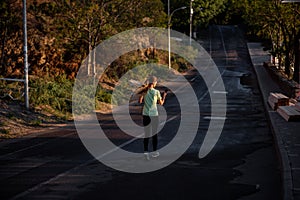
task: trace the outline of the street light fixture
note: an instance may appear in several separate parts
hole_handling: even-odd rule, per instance
[[[170,34],[171,30],[170,32],[171,23],[171,19],[174,13],[179,10],[185,9],[188,7],[184,6],[176,9],[170,14],[170,5],[169,0],[168,1],[168,66],[170,70],[171,68],[171,43],[170,39],[171,41],[170,37],[171,38]]]

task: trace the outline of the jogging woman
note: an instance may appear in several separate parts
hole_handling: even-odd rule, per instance
[[[162,98],[159,90],[155,89],[157,82],[157,77],[153,76],[149,78],[149,82],[146,91],[145,95],[141,95],[139,99],[139,103],[142,103],[144,100],[143,112],[142,110],[143,120],[143,124],[145,132],[144,143],[144,154],[147,160],[149,160],[150,156],[148,146],[149,142],[149,138],[152,138],[153,150],[151,154],[152,157],[157,157],[159,156],[159,152],[157,151],[158,141],[157,133],[159,120],[158,121],[158,116],[157,103],[161,105],[163,105],[165,101],[165,98],[167,94],[165,91],[162,96]]]

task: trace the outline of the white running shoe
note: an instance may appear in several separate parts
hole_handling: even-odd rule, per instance
[[[144,152],[144,155],[146,160],[150,160],[150,156],[148,152]]]
[[[152,158],[153,156],[154,158],[159,156],[161,154],[157,151],[156,151],[151,154]]]

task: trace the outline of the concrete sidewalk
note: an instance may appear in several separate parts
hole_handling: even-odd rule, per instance
[[[284,200],[300,199],[300,131],[300,122],[287,122],[275,111],[273,111],[267,102],[270,92],[275,92],[284,93],[279,87],[276,82],[273,81],[266,70],[263,66],[263,62],[268,61],[270,57],[267,52],[263,52],[263,47],[258,43],[248,43],[249,52],[258,81],[260,89],[262,94],[267,116],[268,117],[273,134],[276,148],[280,162],[282,177],[283,184]]]

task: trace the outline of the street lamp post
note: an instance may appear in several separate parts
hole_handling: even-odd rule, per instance
[[[27,28],[26,5],[26,0],[23,0],[23,27],[24,43],[24,47],[23,45],[24,51],[24,67],[25,77],[24,81],[25,99],[25,103],[26,109],[29,109],[29,94],[28,77],[28,63],[27,46]]]
[[[171,29],[170,31],[171,23],[171,19],[174,13],[179,10],[186,9],[186,6],[181,7],[176,9],[170,14],[170,3],[169,1],[171,0],[168,0],[168,66],[170,70],[171,68],[171,34],[170,36]]]
[[[171,55],[170,50],[171,52],[170,41],[170,0],[168,0],[168,67],[170,71],[171,65]]]
[[[193,15],[193,11],[192,2],[195,0],[191,0],[190,3],[190,39],[189,43],[190,41],[190,45],[191,47],[192,33],[192,23]]]

